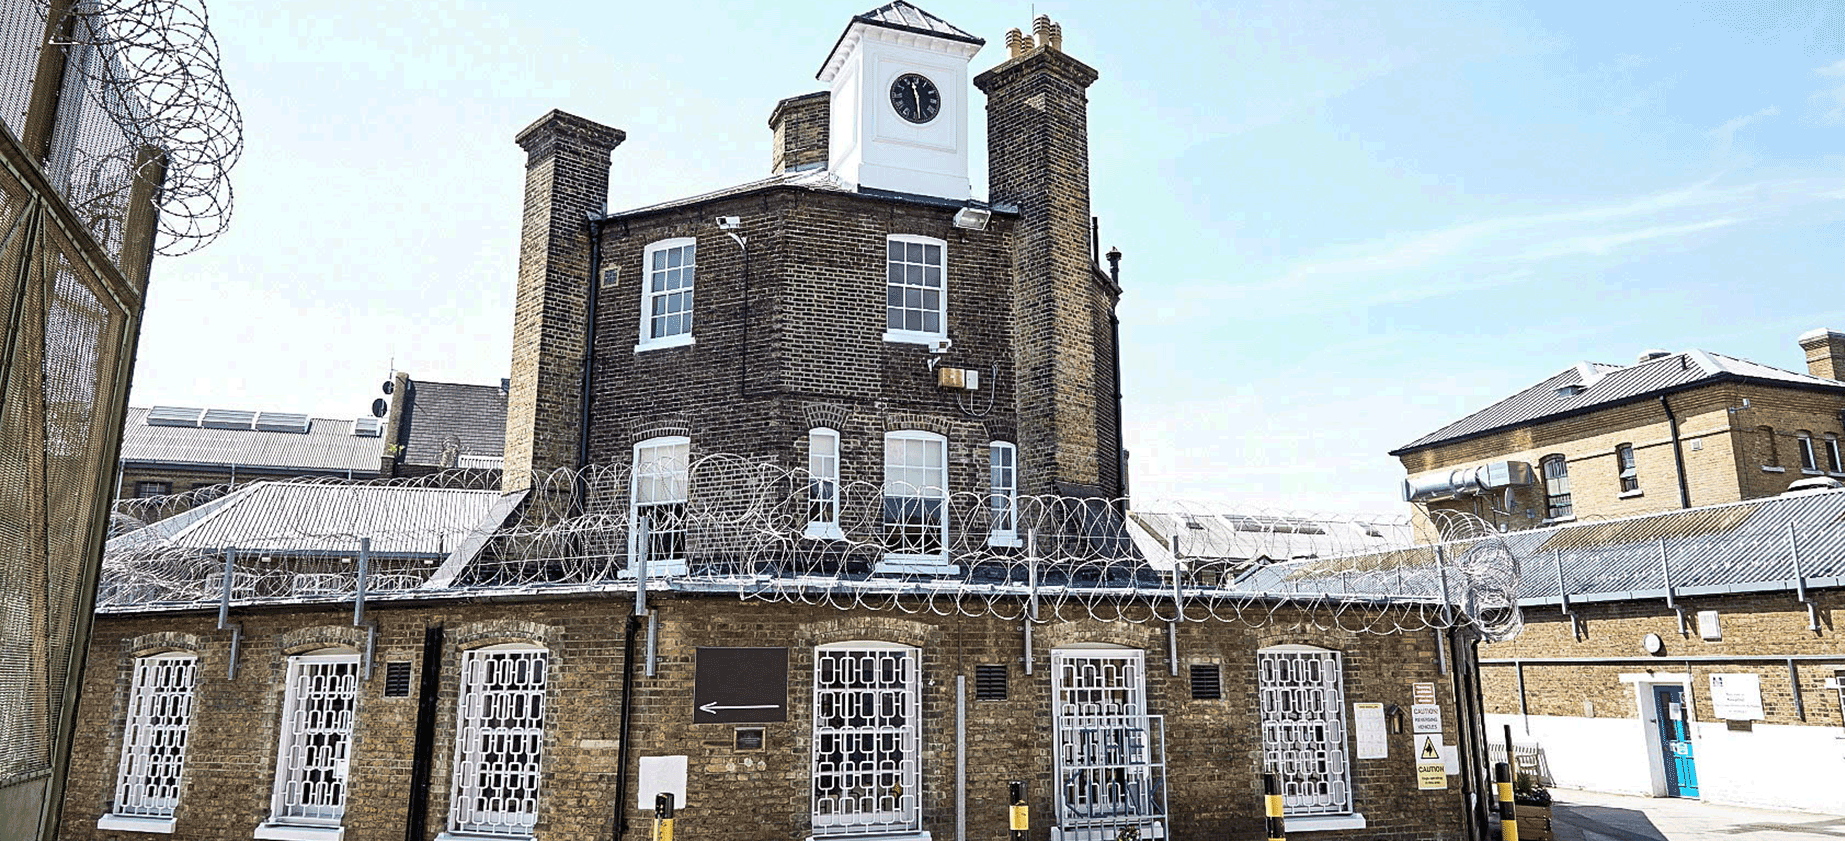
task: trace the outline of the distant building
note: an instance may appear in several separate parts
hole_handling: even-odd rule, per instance
[[[1409,474],[1404,483],[1404,499],[1418,505],[1471,512],[1508,529],[1521,529],[1598,517],[1615,517],[1773,496],[1800,480],[1845,479],[1845,381],[1845,333],[1817,329],[1800,337],[1809,372],[1797,373],[1702,350],[1645,352],[1630,366],[1583,362],[1392,451]]]
[[[476,385],[415,380],[403,371],[394,373],[384,432],[386,445],[379,471],[387,475],[407,477],[454,469],[499,471],[503,465],[509,381],[504,379],[497,385]]]

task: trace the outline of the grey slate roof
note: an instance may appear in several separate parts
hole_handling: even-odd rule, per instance
[[[349,470],[355,476],[374,476],[378,471],[383,445],[383,438],[352,436],[352,420],[311,419],[308,433],[150,425],[146,423],[148,408],[129,408],[126,419],[120,456],[123,463],[148,463],[162,465],[233,465],[242,468],[345,474]]]
[[[983,40],[904,0],[895,1],[854,17],[855,21],[892,28],[919,32],[976,44],[985,44]]]
[[[399,436],[405,447],[404,464],[440,465],[445,447],[456,446],[458,456],[471,456],[473,461],[503,457],[508,396],[496,385],[487,386],[410,380]]]
[[[1388,453],[1395,456],[1428,446],[1461,440],[1542,420],[1573,415],[1699,385],[1728,381],[1744,381],[1788,387],[1833,391],[1845,398],[1845,382],[1782,370],[1746,360],[1695,349],[1628,366],[1581,362],[1486,408],[1447,425]],[[1573,396],[1559,396],[1558,389],[1570,385],[1587,385],[1585,390]]]

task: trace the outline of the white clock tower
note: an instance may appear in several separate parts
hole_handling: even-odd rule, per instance
[[[903,0],[896,1],[852,19],[816,78],[831,85],[829,171],[857,187],[963,200],[970,197],[968,134],[968,63],[985,42]]]

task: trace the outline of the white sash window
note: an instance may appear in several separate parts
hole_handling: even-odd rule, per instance
[[[290,656],[281,737],[269,825],[338,826],[345,811],[353,725],[358,695],[360,662],[357,653],[343,652]]]
[[[164,820],[168,832],[179,800],[193,703],[197,658],[188,653],[166,653],[136,658],[112,814],[99,821],[99,826],[110,829],[113,817]]]
[[[548,651],[534,646],[515,644],[471,650],[463,654],[458,725],[449,827],[450,832],[507,837],[530,837],[537,822],[544,727]]]
[[[648,576],[684,574],[686,567],[686,528],[690,451],[689,438],[682,436],[667,436],[645,440],[635,445],[631,482],[630,529],[630,557],[635,560],[642,549],[647,550]],[[645,548],[639,543],[642,519],[647,523],[647,542]],[[631,560],[629,573],[638,575]]]
[[[1258,652],[1258,691],[1265,772],[1280,775],[1286,817],[1351,814],[1353,808],[1343,699],[1342,657],[1339,652],[1305,646],[1280,646]]]
[[[812,818],[815,835],[855,835],[915,832],[921,829],[919,652],[915,648],[893,644],[860,642],[822,646],[816,650],[813,709]]]

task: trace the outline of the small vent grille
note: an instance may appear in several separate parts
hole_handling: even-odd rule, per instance
[[[252,411],[221,409],[208,409],[204,413],[199,425],[206,428],[247,430],[252,428],[258,414]]]
[[[1215,664],[1199,664],[1190,666],[1191,698],[1199,700],[1214,700],[1221,699],[1222,693],[1220,667]]]
[[[355,419],[352,434],[356,437],[381,437],[383,429],[383,420],[375,417],[360,417]]]
[[[197,427],[204,410],[199,408],[156,406],[151,408],[145,418],[145,424],[153,426],[168,426]]]
[[[1004,665],[976,665],[976,700],[1006,700],[1008,696],[1008,667]]]
[[[262,412],[255,418],[254,427],[258,431],[281,432],[303,434],[309,432],[310,420],[308,415],[302,414],[271,412]]]
[[[408,697],[410,693],[412,664],[408,662],[388,662],[386,668],[384,696],[389,697]]]

